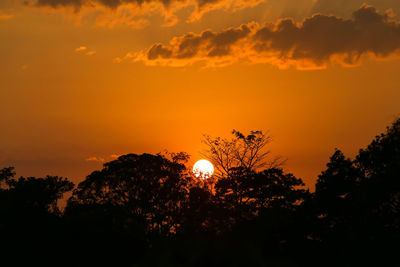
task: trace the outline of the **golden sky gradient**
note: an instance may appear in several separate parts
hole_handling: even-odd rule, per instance
[[[224,0],[168,1],[104,0],[45,0],[19,1],[6,0],[0,2],[0,167],[15,165],[18,175],[39,175],[51,174],[70,177],[75,183],[116,155],[128,153],[156,153],[162,151],[187,151],[195,161],[200,157],[202,134],[228,137],[232,129],[246,132],[252,130],[269,130],[274,139],[270,147],[273,153],[288,159],[285,168],[305,180],[310,188],[335,148],[341,148],[349,157],[366,145],[400,114],[400,2],[396,0],[359,1],[355,0]]]

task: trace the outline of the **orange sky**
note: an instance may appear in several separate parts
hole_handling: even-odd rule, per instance
[[[114,155],[129,153],[156,153],[162,151],[187,151],[195,161],[200,157],[202,134],[228,137],[232,128],[245,132],[252,130],[269,130],[274,139],[270,147],[273,153],[288,159],[285,168],[305,180],[311,188],[318,174],[324,167],[335,148],[340,148],[349,156],[353,156],[400,114],[400,62],[399,58],[400,38],[400,2],[396,0],[363,1],[353,0],[267,0],[171,1],[167,7],[158,1],[150,1],[140,6],[133,0],[114,1],[86,0],[35,0],[29,1],[8,0],[0,2],[0,167],[15,165],[18,175],[51,175],[67,176],[76,183],[92,171],[101,167],[101,160],[112,160]]]

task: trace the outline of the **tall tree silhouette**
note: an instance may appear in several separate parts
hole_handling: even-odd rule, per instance
[[[187,159],[187,155],[181,154],[175,155],[171,160],[160,154],[156,155],[146,154],[138,155],[134,154],[122,155],[116,160],[104,164],[104,168],[100,171],[96,171],[91,174],[82,182],[78,186],[69,202],[69,206],[80,204],[91,205],[106,205],[110,206],[121,207],[137,220],[139,218],[146,222],[146,232],[156,234],[168,235],[177,231],[179,227],[180,207],[185,200],[188,193],[188,180],[186,166],[181,162]]]
[[[205,136],[203,141],[207,146],[207,151],[203,154],[214,163],[217,171],[216,176],[214,202],[225,209],[225,229],[232,227],[239,222],[245,220],[249,220],[255,217],[263,210],[270,208],[280,208],[293,210],[299,203],[309,196],[309,191],[299,188],[304,185],[301,179],[297,178],[293,175],[285,172],[279,167],[282,163],[278,157],[268,161],[268,157],[271,151],[266,150],[266,146],[271,142],[271,137],[260,131],[252,131],[247,136],[238,131],[232,130],[233,138],[230,140],[219,137],[213,139],[209,136]]]
[[[356,201],[362,204],[365,218],[369,220],[369,226],[374,227],[374,229],[369,228],[370,238],[377,240],[384,239],[392,244],[398,245],[390,248],[399,247],[398,240],[400,240],[400,119],[397,119],[391,126],[387,128],[386,132],[376,137],[367,148],[361,149],[354,162],[364,174],[365,178],[356,196]]]
[[[316,236],[327,246],[333,249],[338,253],[353,257],[353,259],[358,259],[367,252],[370,257],[370,261],[375,260],[380,262],[391,261],[389,255],[394,256],[393,251],[399,248],[398,242],[400,235],[400,118],[387,128],[386,132],[376,137],[368,147],[361,150],[354,160],[345,157],[341,151],[337,150],[331,158],[326,170],[318,177],[314,199],[319,226],[313,230]],[[353,253],[349,255],[350,248]]]
[[[333,225],[340,214],[343,214],[344,209],[349,208],[348,201],[351,196],[359,186],[364,177],[363,173],[358,169],[353,160],[346,158],[340,150],[336,150],[330,159],[330,161],[327,165],[327,169],[319,175],[316,185],[315,198],[318,204],[319,211],[319,215],[327,220],[330,220],[330,226],[334,226]]]

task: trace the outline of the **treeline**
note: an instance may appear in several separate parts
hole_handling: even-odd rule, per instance
[[[215,164],[216,172],[212,178],[202,180],[194,177],[187,165],[188,155],[184,153],[162,155],[141,154],[127,154],[105,164],[103,168],[90,174],[76,186],[66,178],[49,176],[43,178],[27,177],[16,178],[13,167],[0,169],[0,235],[2,244],[0,262],[3,266],[176,266],[399,266],[400,234],[400,118],[390,126],[385,133],[378,136],[353,159],[345,157],[340,150],[335,150],[325,170],[318,176],[315,193],[306,190],[301,179],[284,171],[280,158],[269,159],[269,153],[265,149],[271,139],[258,130],[247,135],[234,131],[232,140],[205,136],[204,142],[208,148],[204,155]],[[67,193],[72,193],[64,210],[60,210],[57,203]]]

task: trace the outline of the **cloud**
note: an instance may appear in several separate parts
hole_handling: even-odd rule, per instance
[[[88,1],[82,0],[37,0],[32,2],[35,4],[33,5],[41,7],[45,6],[54,8],[65,7],[73,7],[77,10],[78,10]]]
[[[85,161],[90,162],[104,162],[105,160],[104,158],[98,157],[93,156],[93,157],[86,158]]]
[[[14,15],[10,14],[0,14],[0,21],[4,20],[8,20],[14,18]]]
[[[117,26],[121,26],[121,25],[130,27],[134,29],[140,29],[144,28],[150,24],[150,20],[143,18],[135,18],[138,17],[134,14],[136,13],[132,13],[128,12],[119,12],[116,14],[112,14],[106,13],[102,15],[99,15],[96,20],[96,25],[101,26],[106,26],[109,28],[113,28]]]
[[[120,57],[116,57],[113,61],[114,63],[118,63],[117,64],[127,60],[131,60],[138,57],[139,56],[137,55],[141,53],[131,53],[130,52],[125,55],[126,56]]]
[[[79,52],[82,51],[87,50],[87,47],[85,46],[81,46],[77,48],[76,47],[75,52]]]
[[[352,11],[353,11],[362,5],[367,4],[375,7],[381,10],[386,10],[392,8],[396,12],[400,11],[400,1],[396,0],[319,0],[315,2],[312,11],[315,12],[320,12],[329,14],[333,13],[342,16],[347,16],[351,15]]]
[[[166,21],[165,26],[171,26],[175,24],[177,20],[176,12],[183,8],[188,7],[193,7],[193,11],[190,15],[188,21],[192,22],[200,19],[205,13],[218,9],[233,12],[250,7],[253,7],[267,0],[27,0],[26,5],[34,7],[50,8],[55,10],[62,8],[72,8],[76,14],[84,9],[94,9],[102,11],[107,14],[97,21],[99,25],[107,25],[112,27],[117,24],[126,25],[137,28],[141,28],[147,25],[149,20],[142,17],[157,13],[163,15]]]
[[[97,157],[95,156],[89,157],[84,160],[87,162],[98,162],[102,163],[106,162],[106,157],[107,159],[108,157],[107,161],[110,160],[114,160],[119,158],[122,154],[112,154],[110,155],[105,157],[105,158],[101,157]]]
[[[146,50],[136,53],[130,53],[119,61],[129,59],[136,61],[141,61],[148,65],[187,66],[200,62],[209,66],[222,66],[231,64],[238,61],[242,61],[250,63],[270,63],[285,68],[293,65],[299,69],[308,69],[325,68],[330,62],[337,62],[345,66],[354,66],[360,63],[363,55],[369,55],[375,58],[389,58],[399,53],[400,47],[400,24],[392,19],[388,13],[381,14],[373,7],[364,5],[354,12],[351,19],[345,19],[331,15],[316,14],[306,19],[300,24],[289,18],[280,20],[275,23],[268,23],[261,26],[254,22],[216,32],[207,30],[199,34],[191,33],[178,37],[173,38],[168,45],[157,43]]]
[[[214,10],[223,10],[229,12],[235,12],[246,8],[258,6],[261,3],[265,2],[265,0],[195,0],[193,6],[194,4],[195,10],[191,14],[187,22],[193,22],[201,19],[204,14]]]
[[[85,53],[84,54],[88,56],[91,56],[96,54],[96,51],[88,51],[86,50],[88,50],[88,47],[84,46],[81,46],[77,48],[76,47],[75,52],[79,53],[83,52],[84,52]],[[86,51],[88,52],[85,52],[83,51]]]

